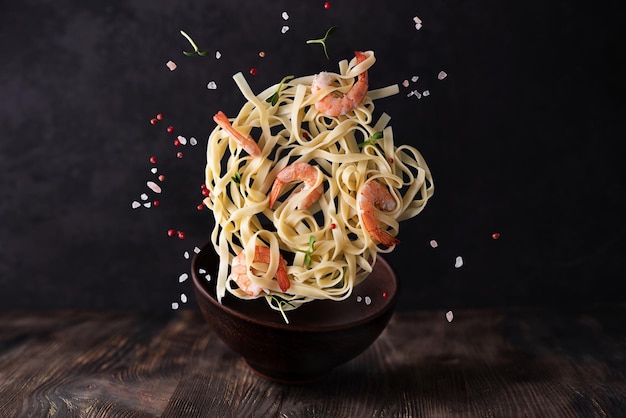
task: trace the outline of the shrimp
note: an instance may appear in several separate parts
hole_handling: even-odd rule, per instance
[[[327,116],[333,117],[346,114],[358,106],[363,100],[368,90],[368,75],[367,70],[358,75],[357,81],[345,95],[337,93],[332,93],[325,96],[314,104],[317,110]],[[321,72],[314,77],[311,86],[312,91],[316,92],[330,85],[331,81],[330,75],[326,72]],[[357,64],[363,62],[367,57],[363,52],[355,51],[355,55],[357,60]]]
[[[297,209],[305,210],[319,199],[323,191],[323,184],[320,184],[317,188],[313,189],[319,175],[319,171],[313,166],[304,162],[296,162],[287,166],[280,170],[273,184],[269,195],[270,199],[269,206],[271,209],[279,196],[283,187],[288,183],[301,180],[304,184],[297,192],[305,193],[305,197],[299,203]]]
[[[229,133],[238,144],[249,154],[254,157],[261,155],[261,151],[258,145],[251,136],[245,137],[231,125],[230,121],[227,117],[222,111],[218,111],[217,115],[214,115],[213,119],[220,127],[229,132]]]
[[[247,274],[248,265],[247,267],[245,252],[243,250],[233,259],[231,273],[231,277],[244,292],[253,297],[257,297],[264,289],[251,281]],[[276,276],[280,289],[284,292],[288,290],[290,286],[286,264],[282,256],[283,255],[279,255],[279,264],[276,272]],[[254,262],[260,262],[269,264],[271,255],[269,247],[255,246]]]
[[[368,232],[381,243],[388,247],[400,243],[400,241],[389,233],[378,226],[374,211],[377,208],[386,211],[391,211],[395,209],[396,203],[389,191],[377,181],[368,181],[362,186],[357,195],[357,205],[364,228]]]

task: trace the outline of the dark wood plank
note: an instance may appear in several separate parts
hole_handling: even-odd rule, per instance
[[[62,312],[46,313],[0,313],[0,416],[163,417],[263,417],[267,416],[292,417],[500,417],[626,417],[626,306],[571,312],[542,310],[458,311],[450,324],[442,312],[398,313],[375,344],[363,354],[314,383],[291,387],[257,378],[237,355],[218,340],[195,311],[182,311],[159,316],[134,313]]]

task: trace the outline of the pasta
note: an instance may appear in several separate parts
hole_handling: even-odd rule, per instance
[[[364,212],[359,210],[359,193],[367,182],[374,181],[385,187],[393,201],[392,209],[374,211],[378,227],[393,236],[398,234],[400,221],[413,217],[421,212],[434,190],[432,176],[419,151],[412,146],[395,144],[389,115],[383,113],[373,121],[374,100],[398,93],[398,85],[368,91],[361,103],[345,115],[329,117],[317,110],[314,104],[332,92],[346,94],[355,83],[354,79],[375,63],[374,52],[367,51],[360,62],[356,59],[340,61],[338,73],[327,73],[335,81],[317,91],[311,88],[313,75],[286,80],[257,94],[253,92],[241,73],[234,74],[233,79],[246,100],[237,116],[228,121],[242,137],[253,138],[261,155],[253,155],[233,139],[233,133],[219,124],[210,134],[207,146],[206,185],[210,192],[203,202],[212,211],[215,221],[210,239],[220,259],[216,282],[218,300],[228,292],[242,299],[264,297],[273,309],[289,311],[316,299],[343,300],[350,296],[353,289],[372,271],[378,253],[391,252],[395,246],[382,246],[366,228]],[[281,169],[304,162],[315,168],[304,188],[297,189],[290,183],[281,190],[277,201],[270,207],[268,195]],[[285,291],[274,277],[280,274],[282,261],[286,266],[289,287]],[[319,196],[306,210],[301,207],[311,190],[319,190]],[[268,259],[259,259],[258,247],[265,247]],[[240,261],[244,264],[239,281],[235,279],[235,264],[239,273]],[[257,295],[247,291],[247,285],[263,291]],[[273,104],[269,101],[273,96],[279,95]]]

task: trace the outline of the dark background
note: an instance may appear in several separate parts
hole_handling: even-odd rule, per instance
[[[191,263],[183,255],[208,240],[212,223],[210,213],[196,209],[202,198],[199,185],[204,181],[205,141],[214,126],[211,117],[219,108],[232,115],[244,101],[230,76],[241,70],[256,93],[289,74],[302,75],[336,69],[338,60],[351,57],[354,50],[375,50],[377,62],[370,72],[370,87],[378,88],[420,76],[398,95],[376,102],[377,110],[391,114],[396,141],[416,146],[426,158],[435,178],[435,195],[421,215],[401,224],[400,245],[387,257],[402,279],[401,309],[447,309],[533,305],[575,306],[626,301],[623,266],[625,195],[623,160],[625,132],[624,6],[620,0],[581,4],[567,1],[527,2],[440,0],[405,2],[333,0],[326,10],[323,1],[143,1],[90,2],[50,1],[0,2],[0,307],[31,309],[69,308],[169,310],[184,292],[191,300],[180,306],[194,308],[190,281],[178,282]],[[319,45],[306,45],[305,40],[321,37],[332,24],[339,27],[329,40],[330,62]],[[209,56],[187,57],[180,51],[192,49],[178,31],[186,30]],[[131,209],[143,192],[160,202],[159,207]],[[156,196],[145,185],[164,173],[163,194]],[[198,138],[199,145],[173,146],[176,135]],[[187,232],[184,240],[166,236],[169,228]],[[431,91],[427,98],[406,97],[410,90]],[[166,118],[153,126],[150,121],[159,112]],[[413,16],[422,18],[423,29],[414,28]],[[168,59],[179,65],[174,72],[165,67]],[[464,266],[455,269],[455,257],[463,256]],[[447,71],[447,79],[437,80],[439,70]],[[217,90],[206,89],[209,81],[216,81]]]

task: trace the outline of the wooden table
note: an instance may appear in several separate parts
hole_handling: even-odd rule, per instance
[[[447,322],[444,312],[396,313],[385,332],[369,350],[315,383],[298,386],[287,386],[263,380],[249,370],[243,361],[220,341],[194,310],[159,314],[104,312],[0,312],[0,417],[80,416],[85,417],[414,417],[626,417],[626,306],[614,306],[568,312],[539,309],[511,309],[499,311],[457,311],[452,322]]]

